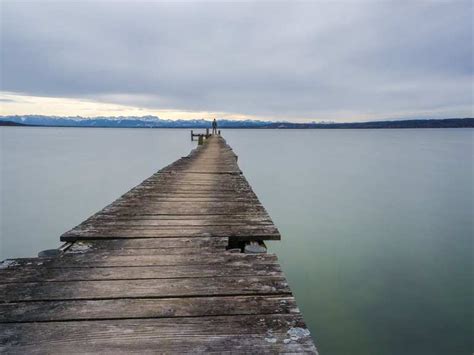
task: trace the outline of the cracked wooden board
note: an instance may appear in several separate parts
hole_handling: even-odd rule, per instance
[[[126,267],[122,266],[114,267],[82,267],[72,268],[36,267],[26,266],[19,269],[13,269],[0,270],[0,277],[4,284],[13,283],[50,282],[62,281],[113,280],[127,280],[150,279],[173,278],[237,277],[258,276],[281,276],[281,268],[276,261],[273,263],[255,263],[253,264],[241,263],[237,265],[233,264],[224,264],[217,267],[213,264],[195,266],[197,265],[155,266],[140,266]]]
[[[230,295],[259,295],[292,294],[284,277],[280,276],[246,276],[234,277],[220,278],[188,278],[154,279],[116,280],[72,281],[42,282],[34,282],[24,283],[19,287],[12,287],[12,284],[0,284],[0,298],[5,302],[32,301],[70,300],[83,299],[150,298],[205,296]]]
[[[12,269],[24,266],[48,268],[73,268],[84,267],[88,268],[105,267],[122,267],[155,266],[194,265],[197,267],[203,265],[213,265],[217,267],[220,265],[249,265],[275,263],[277,259],[275,255],[271,254],[248,254],[224,252],[224,251],[205,254],[197,249],[194,253],[186,254],[143,255],[122,255],[114,253],[104,256],[100,254],[95,256],[87,253],[71,254],[66,254],[60,257],[48,258],[32,258],[8,259],[14,264],[5,270]]]
[[[45,322],[49,321],[117,319],[193,317],[231,315],[274,314],[295,314],[300,313],[293,297],[284,295],[270,296],[260,296],[252,295],[248,296],[191,297],[175,298],[169,298],[86,300],[14,303],[0,304],[0,323],[9,322]]]
[[[253,315],[143,319],[103,320],[87,321],[0,324],[0,349],[8,353],[38,354],[43,353],[88,353],[109,352],[126,354],[131,352],[150,353],[176,353],[183,354],[216,352],[259,353],[317,353],[304,321],[298,314],[272,314],[270,315]]]

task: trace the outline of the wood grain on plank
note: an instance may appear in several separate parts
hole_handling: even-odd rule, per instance
[[[126,280],[172,278],[238,277],[257,276],[282,276],[281,269],[277,262],[268,264],[248,263],[242,263],[238,265],[232,264],[222,264],[217,267],[213,264],[195,266],[197,265],[155,266],[113,267],[102,267],[54,268],[25,266],[20,269],[14,268],[4,270],[0,270],[0,279],[5,283],[46,282],[66,281],[109,280]],[[21,285],[16,286],[12,285],[11,287],[21,287]]]
[[[317,353],[309,334],[296,338],[292,340],[288,332],[295,328],[307,329],[300,315],[288,314],[277,314],[275,315],[254,315],[147,319],[105,320],[66,322],[0,324],[0,349],[8,353],[21,353],[36,354],[41,353],[104,352],[125,353],[136,352],[145,353],[149,352],[174,353],[232,352],[249,353]]]
[[[219,265],[231,265],[236,266],[240,265],[267,264],[276,262],[276,256],[272,254],[249,254],[222,252],[206,254],[197,252],[192,254],[158,255],[112,255],[105,257],[100,256],[94,257],[88,254],[65,255],[61,257],[47,258],[30,258],[12,259],[14,266],[9,267],[10,270],[24,266],[50,268],[105,267],[114,267],[159,266],[188,265],[214,265],[216,268]]]
[[[0,303],[0,322],[38,322],[68,320],[116,319],[194,317],[228,315],[273,314],[291,314],[299,312],[293,297],[284,295],[270,296],[253,296],[192,297],[182,298],[138,299],[86,300],[37,302],[17,303]]]
[[[138,238],[128,239],[112,239],[96,241],[96,240],[74,242],[73,246],[80,248],[82,247],[108,249],[125,249],[129,248],[133,249],[152,248],[213,248],[224,249],[228,244],[228,238],[224,237],[220,238],[214,237],[196,237],[188,238],[183,237],[179,238],[142,239]]]
[[[264,294],[290,294],[291,292],[284,277],[278,276],[259,276],[253,277],[244,276],[240,277],[214,278],[186,278],[164,279],[116,280],[81,281],[35,282],[21,284],[21,287],[11,287],[11,284],[0,284],[0,299],[6,302],[58,300],[91,299],[134,298],[169,297],[227,295]]]

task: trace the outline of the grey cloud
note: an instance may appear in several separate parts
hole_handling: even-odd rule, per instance
[[[374,113],[385,118],[400,112],[426,112],[434,116],[472,114],[472,2],[290,2],[161,3],[153,2],[23,2],[3,1],[2,6],[2,35],[1,82],[2,90],[44,96],[90,98],[151,108],[226,112],[289,119],[293,117],[320,118],[335,117],[340,112],[347,112],[343,119],[351,119],[346,115]]]

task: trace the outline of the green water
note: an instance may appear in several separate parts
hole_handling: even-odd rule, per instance
[[[282,241],[268,243],[271,250],[277,254],[301,309],[322,354],[415,354],[472,354],[473,278],[473,129],[444,129],[436,130],[223,130],[223,134],[239,156],[239,165],[282,233]],[[192,147],[187,130],[72,129],[62,128],[0,128],[1,200],[0,239],[0,259],[35,255],[40,250],[58,246],[59,235],[109,203],[158,169],[188,152]]]
[[[472,354],[473,205],[473,130],[332,130],[326,131],[227,132],[228,140],[238,154],[241,167],[282,233],[282,241],[269,243],[270,250],[277,253],[306,320],[323,354]]]

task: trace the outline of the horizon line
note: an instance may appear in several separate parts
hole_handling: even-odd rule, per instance
[[[403,118],[383,118],[372,120],[350,121],[337,121],[326,119],[315,120],[302,122],[295,121],[281,120],[244,119],[219,118],[217,115],[215,118],[217,121],[238,122],[252,122],[276,124],[278,123],[287,124],[295,124],[299,125],[310,124],[340,124],[363,123],[389,122],[408,121],[414,121],[421,120],[425,121],[432,120],[442,120],[465,119],[473,119],[474,117],[449,117],[439,118],[425,117]],[[113,120],[122,119],[126,120],[150,118],[157,120],[174,122],[183,121],[200,121],[211,122],[213,118],[181,118],[173,119],[165,118],[155,115],[131,116],[89,116],[91,117],[77,115],[73,116],[48,115],[40,114],[15,114],[13,115],[0,115],[0,119],[7,119],[10,117],[29,117],[27,116],[41,117],[53,119],[69,119],[73,120],[78,118],[83,120],[106,119]]]

